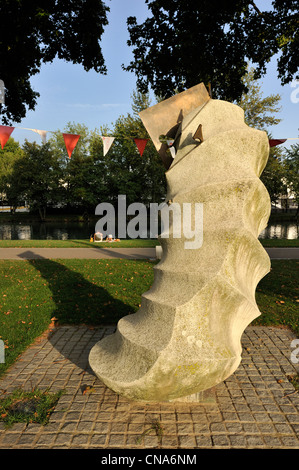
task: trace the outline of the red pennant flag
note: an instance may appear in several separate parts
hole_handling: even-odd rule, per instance
[[[80,137],[80,135],[70,134],[63,134],[65,144],[67,152],[69,156],[70,159],[71,157],[71,155]]]
[[[3,149],[9,138],[14,129],[14,127],[6,126],[2,126],[1,124],[0,129],[0,140],[2,148]]]
[[[136,144],[140,154],[142,156],[146,145],[148,140],[149,139],[145,139],[135,138],[134,140]]]
[[[283,143],[288,139],[269,139],[269,143],[270,147],[272,147]]]

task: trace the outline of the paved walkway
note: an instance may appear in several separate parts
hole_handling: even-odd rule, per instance
[[[191,454],[197,449],[225,449],[229,448],[264,449],[299,449],[299,394],[288,379],[288,375],[295,374],[299,366],[291,362],[291,341],[296,337],[289,330],[271,327],[248,327],[242,336],[243,358],[238,370],[224,382],[214,387],[209,400],[199,403],[154,403],[134,402],[117,395],[94,376],[88,364],[88,355],[92,346],[105,335],[114,332],[114,327],[61,326],[45,334],[28,349],[0,381],[0,388],[8,393],[16,388],[23,387],[29,389],[36,387],[53,391],[65,389],[65,393],[60,399],[46,426],[35,424],[16,424],[7,430],[0,422],[0,449],[171,449],[188,449]],[[82,394],[87,385],[93,387],[93,393]],[[153,422],[162,433],[160,438],[153,428]]]
[[[156,252],[155,248],[102,248],[92,247],[90,248],[11,248],[0,248],[0,259],[14,259],[18,260],[23,259],[41,259],[45,258],[58,259],[68,259],[72,258],[87,259],[113,259],[120,258],[137,259],[156,258]]]
[[[90,248],[7,248],[0,248],[0,259],[15,259],[19,260],[24,259],[41,259],[46,258],[57,259],[62,258],[67,259],[71,258],[90,259],[99,259],[103,258],[108,259],[118,258],[139,259],[156,258],[156,248],[102,248],[92,247]],[[292,247],[294,248],[265,248],[271,259],[299,259],[299,248]]]

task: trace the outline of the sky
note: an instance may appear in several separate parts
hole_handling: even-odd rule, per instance
[[[15,123],[15,129],[11,136],[22,144],[25,140],[41,142],[41,138],[35,133],[20,128],[31,128],[50,131],[64,130],[68,122],[84,124],[91,130],[99,130],[101,125],[111,127],[118,117],[131,112],[131,96],[136,87],[136,78],[134,73],[123,71],[121,65],[128,65],[134,56],[126,42],[129,38],[126,22],[127,16],[136,16],[138,24],[143,22],[148,15],[148,10],[144,0],[105,0],[110,9],[108,16],[109,22],[102,37],[101,46],[107,69],[107,75],[102,75],[92,71],[86,72],[81,65],[76,65],[57,59],[50,63],[42,65],[40,73],[32,77],[31,82],[34,90],[40,93],[35,111],[28,111],[26,117],[19,123]],[[279,124],[268,129],[271,133],[273,138],[299,138],[299,81],[282,87],[277,77],[276,66],[277,57],[273,57],[268,66],[266,75],[260,80],[263,96],[277,93],[281,95],[281,110],[278,116],[281,120]],[[267,4],[272,3],[267,0],[255,1],[262,8]],[[287,149],[292,144],[299,142],[299,140],[289,140],[284,145]]]

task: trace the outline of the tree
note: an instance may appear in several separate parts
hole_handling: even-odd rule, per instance
[[[107,155],[106,164],[106,179],[109,190],[109,198],[112,203],[117,203],[117,195],[126,195],[128,204],[135,202],[140,202],[146,204],[153,202],[161,202],[165,197],[166,192],[165,171],[160,158],[140,118],[137,114],[142,110],[148,108],[150,105],[149,95],[134,91],[132,95],[132,109],[133,113],[129,113],[125,116],[120,116],[116,121],[113,129],[108,132],[115,137],[115,142]],[[141,156],[135,143],[134,138],[148,139],[144,152]]]
[[[77,64],[82,64],[85,70],[93,69],[100,73],[107,73],[99,41],[107,24],[107,13],[109,9],[102,0],[41,0],[30,2],[23,0],[2,0],[0,4],[0,78],[4,81],[6,89],[5,102],[1,112],[3,124],[8,124],[12,121],[19,122],[26,114],[26,105],[31,110],[35,108],[39,93],[33,90],[30,83],[30,78],[39,72],[42,63],[52,62],[55,57]]]
[[[267,64],[274,54],[281,53],[278,63],[278,75],[283,84],[290,82],[298,69],[298,2],[294,0],[285,1],[277,0],[272,1],[273,10],[260,11],[252,0],[225,0],[221,2],[214,0],[203,0],[199,3],[192,0],[146,0],[151,15],[139,26],[135,17],[129,17],[127,21],[130,38],[127,45],[133,46],[133,60],[124,69],[135,73],[137,77],[137,87],[144,94],[151,86],[156,95],[167,97],[171,96],[175,89],[182,91],[202,82],[207,85],[211,81],[213,97],[231,101],[239,99],[247,87],[241,79],[247,72],[247,61],[256,64],[255,79],[265,73]]]
[[[263,96],[260,83],[255,78],[255,72],[252,67],[242,79],[243,82],[248,91],[243,93],[241,97],[236,103],[244,110],[245,118],[245,122],[251,127],[261,130],[265,130],[272,126],[279,124],[281,120],[275,116],[280,112],[281,108],[279,105],[281,98],[280,94],[274,94],[264,97]]]
[[[261,180],[264,184],[267,189],[271,200],[271,203],[276,204],[279,198],[287,194],[287,187],[285,177],[286,173],[285,171],[285,167],[283,164],[283,150],[278,147],[274,147],[270,149],[269,157],[266,165],[261,176]]]
[[[46,211],[49,206],[58,203],[60,199],[61,179],[61,173],[58,161],[50,147],[49,143],[39,145],[35,142],[31,143],[26,140],[23,149],[23,153],[22,157],[15,161],[12,172],[8,179],[9,190],[8,191],[8,198],[16,197],[25,199],[30,206],[31,211],[37,210],[42,221],[46,219]]]
[[[107,196],[107,190],[105,187],[105,166],[102,157],[102,143],[98,132],[95,130],[91,132],[84,124],[69,122],[66,126],[63,131],[56,131],[53,136],[49,141],[51,147],[59,162],[63,176],[63,195],[61,201],[61,205],[65,207],[69,211],[93,212],[100,199]],[[81,136],[72,154],[71,158],[68,157],[62,133],[76,134]]]
[[[297,218],[299,211],[299,144],[295,144],[290,146],[290,148],[285,150],[284,160],[285,172],[285,178],[288,186],[291,192],[295,199],[298,206],[297,211]]]
[[[12,213],[14,211],[21,201],[21,199],[17,193],[14,194],[9,182],[10,177],[13,171],[15,163],[18,160],[23,157],[23,152],[18,142],[16,142],[11,136],[2,150],[0,147],[0,190],[1,200],[2,204],[4,201],[11,206]]]
[[[270,138],[269,127],[276,125],[282,120],[277,117],[280,109],[279,103],[282,97],[278,94],[273,94],[264,97],[261,89],[261,85],[255,78],[254,70],[252,67],[242,79],[248,91],[242,94],[241,98],[236,103],[244,110],[245,122],[251,127],[267,131]],[[260,178],[268,190],[272,204],[276,204],[280,196],[286,194],[287,189],[285,179],[285,167],[283,164],[283,152],[281,148],[277,146],[270,148],[269,157],[265,168]]]

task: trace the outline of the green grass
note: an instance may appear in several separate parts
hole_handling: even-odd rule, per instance
[[[0,260],[0,277],[1,281],[0,302],[0,338],[5,344],[5,364],[0,364],[0,374],[22,353],[24,349],[46,330],[51,322],[51,318],[56,317],[60,324],[115,324],[122,316],[135,312],[139,306],[142,293],[149,289],[153,279],[153,263],[149,261],[121,260],[80,260],[32,260],[20,261]]]
[[[271,260],[271,272],[263,278],[257,286],[256,295],[256,300],[262,314],[252,324],[263,325],[286,326],[291,328],[299,336],[299,289],[298,285],[299,261],[295,260]]]
[[[299,373],[290,375],[287,376],[289,381],[291,382],[294,387],[296,391],[299,391]]]
[[[48,424],[49,418],[55,407],[60,397],[63,393],[63,390],[55,393],[51,393],[47,390],[42,391],[36,388],[30,391],[26,391],[22,389],[17,389],[7,395],[5,391],[0,397],[0,419],[7,429],[17,422],[30,423],[38,423],[44,425]]]
[[[154,247],[159,244],[158,240],[150,239],[140,239],[122,240],[119,242],[100,242],[92,243],[88,240],[81,240],[0,240],[0,248],[16,247],[25,248],[94,248],[121,248],[150,247]]]
[[[0,302],[0,338],[5,342],[5,363],[0,365],[0,376],[31,343],[47,329],[54,316],[60,324],[87,324],[91,325],[114,324],[123,316],[138,311],[142,294],[149,289],[153,281],[153,266],[156,262],[141,260],[99,260],[91,259],[85,260],[72,259],[68,260],[24,260],[20,261],[0,260],[0,277],[1,281]],[[298,309],[299,305],[298,276],[299,261],[293,260],[273,260],[271,272],[261,280],[257,288],[256,299],[262,314],[252,324],[261,325],[288,326],[299,335]]]
[[[119,248],[152,247],[159,245],[159,241],[154,239],[140,239],[122,240],[119,242],[108,242],[92,243],[88,240],[81,239],[83,240],[0,240],[0,248],[16,247],[25,248],[92,248],[108,248]],[[260,239],[261,244],[265,247],[299,247],[299,239]]]

